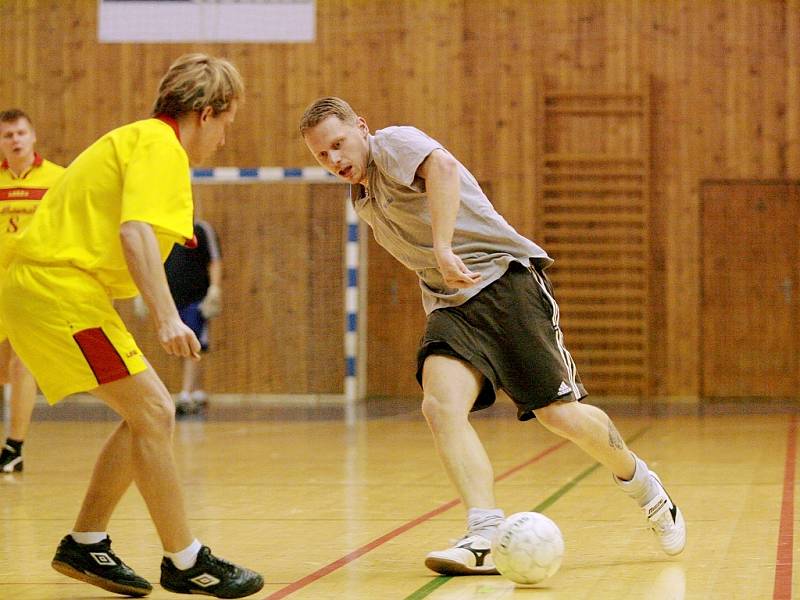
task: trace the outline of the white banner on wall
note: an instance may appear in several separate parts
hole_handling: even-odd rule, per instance
[[[100,42],[118,43],[123,42],[151,43],[214,42],[313,42],[315,37],[315,0],[99,0],[98,37]]]

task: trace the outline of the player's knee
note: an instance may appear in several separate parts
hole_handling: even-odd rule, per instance
[[[422,406],[422,412],[431,427],[437,428],[453,420],[465,418],[468,412],[464,410],[462,404],[455,399],[446,395],[425,392],[423,397]]]
[[[556,402],[545,407],[535,410],[535,414],[539,423],[552,432],[569,439],[575,439],[580,437],[581,426],[580,422],[577,418],[576,420],[570,405]]]
[[[168,395],[155,394],[142,397],[139,407],[135,415],[127,420],[134,434],[153,436],[166,436],[171,438],[175,425],[175,407],[173,401]]]

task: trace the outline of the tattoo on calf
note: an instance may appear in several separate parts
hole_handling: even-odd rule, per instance
[[[624,446],[624,443],[619,433],[612,422],[609,420],[608,424],[609,444],[610,446],[621,450]]]

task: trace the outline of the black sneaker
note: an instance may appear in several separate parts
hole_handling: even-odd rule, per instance
[[[207,546],[202,546],[194,566],[185,570],[177,569],[170,558],[164,557],[161,564],[161,575],[160,582],[164,589],[175,593],[194,594],[203,594],[220,598],[239,598],[247,596],[259,591],[263,586],[264,582],[262,576],[248,569],[234,565],[222,559],[215,557]]]
[[[56,571],[68,576],[102,588],[108,591],[124,595],[140,597],[148,595],[152,589],[151,583],[138,575],[120,559],[115,554],[111,549],[111,541],[108,537],[103,541],[92,544],[78,544],[70,535],[66,535],[61,541],[51,564]]]
[[[0,455],[0,472],[6,473],[19,472],[23,471],[23,459],[21,453],[17,452],[13,447],[8,444],[5,444]]]

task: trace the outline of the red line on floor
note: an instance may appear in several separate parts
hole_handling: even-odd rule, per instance
[[[797,428],[795,415],[791,415],[788,429],[783,491],[778,539],[773,600],[792,600],[793,556],[794,499],[796,460],[796,446]]]
[[[269,595],[263,600],[279,600],[303,588],[350,563],[370,551],[380,546],[403,533],[459,504],[460,500],[453,499],[426,513],[402,525],[365,545]],[[567,444],[568,440],[564,440],[544,450],[530,459],[509,469],[496,477],[494,481],[500,481],[531,464],[538,461]]]

